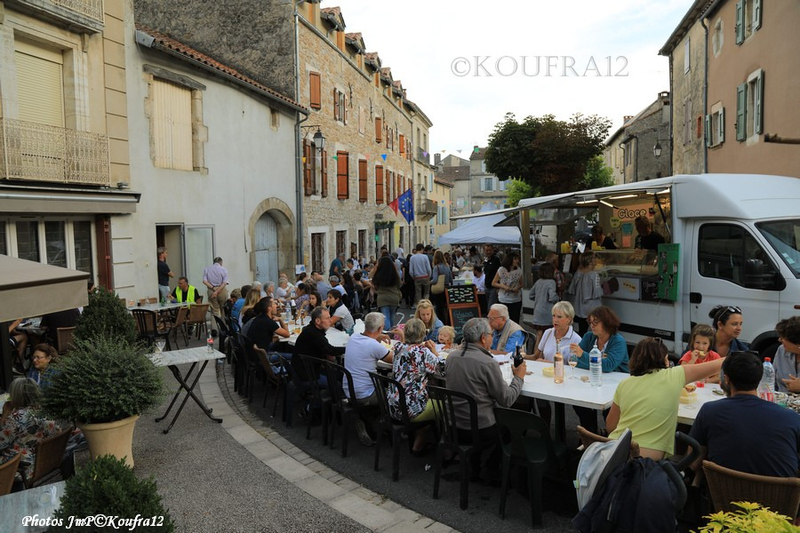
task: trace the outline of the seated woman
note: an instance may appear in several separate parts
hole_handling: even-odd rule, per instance
[[[57,355],[55,348],[48,344],[42,343],[35,346],[32,357],[32,366],[29,370],[27,376],[38,384],[43,392],[48,388],[54,375],[54,369],[50,364]]]
[[[719,373],[724,359],[691,365],[685,365],[669,368],[668,353],[660,339],[646,338],[637,345],[630,360],[630,377],[622,381],[616,389],[612,406],[606,420],[606,426],[610,433],[609,437],[616,438],[627,428],[631,429],[633,439],[640,444],[641,456],[659,460],[673,453],[674,441],[681,392],[686,385]]]
[[[338,328],[343,330],[351,335],[355,323],[349,310],[343,302],[341,293],[335,289],[331,289],[327,295],[327,305],[331,318],[331,323]]]
[[[11,383],[9,400],[4,406],[2,430],[0,428],[0,463],[12,458],[17,454],[22,454],[20,469],[28,479],[33,473],[37,445],[41,440],[55,435],[63,429],[57,422],[44,418],[37,409],[41,396],[40,387],[32,380],[28,378],[17,378]],[[15,479],[17,483],[22,481],[21,474],[18,470]]]
[[[426,331],[425,340],[430,340],[435,342],[438,338],[439,330],[443,325],[442,321],[437,316],[433,305],[430,300],[422,299],[418,302],[414,317],[420,320],[424,323]]]
[[[427,383],[429,374],[444,375],[444,360],[439,358],[433,341],[425,340],[426,329],[424,323],[418,319],[410,319],[405,325],[403,332],[405,340],[403,345],[395,350],[395,355],[393,361],[393,372],[396,380],[402,384],[405,390],[405,397],[408,414],[412,421],[420,422],[434,419],[434,408],[428,396]],[[399,392],[391,389],[388,394],[388,402],[394,418],[401,419]],[[425,444],[425,429],[417,432],[413,447],[414,452],[422,452]]]

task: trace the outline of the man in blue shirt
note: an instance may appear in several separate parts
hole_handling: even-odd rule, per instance
[[[507,306],[503,304],[494,304],[490,308],[487,318],[493,331],[493,338],[490,352],[494,354],[505,354],[514,352],[516,346],[524,346],[525,342],[525,333],[523,328],[518,324],[510,319]]]

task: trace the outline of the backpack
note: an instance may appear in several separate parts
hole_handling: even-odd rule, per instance
[[[626,428],[622,435],[618,439],[605,442],[596,442],[587,447],[580,460],[574,484],[577,494],[578,508],[582,509],[591,500],[594,493],[598,487],[602,487],[605,481],[615,468],[626,461],[629,457],[632,435],[630,430]]]

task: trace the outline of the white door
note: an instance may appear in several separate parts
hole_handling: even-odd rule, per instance
[[[213,227],[207,226],[185,226],[185,234],[186,276],[190,284],[200,289],[204,287],[202,282],[204,269],[212,264],[215,256],[214,249]]]
[[[256,280],[263,283],[271,280],[277,284],[278,278],[278,230],[276,222],[270,215],[265,213],[258,219],[255,228]]]

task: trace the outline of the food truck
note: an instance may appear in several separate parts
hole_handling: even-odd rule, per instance
[[[800,180],[790,177],[743,174],[706,174],[701,175],[682,175],[577,192],[523,199],[516,208],[506,209],[508,225],[513,220],[519,224],[523,235],[534,235],[536,226],[549,225],[558,227],[558,246],[559,262],[561,270],[575,272],[579,256],[569,239],[575,234],[575,221],[582,217],[602,226],[606,235],[611,236],[617,248],[611,251],[594,246],[598,270],[604,290],[603,303],[617,311],[622,323],[620,331],[631,347],[644,337],[660,337],[672,353],[680,355],[685,349],[692,327],[698,323],[713,324],[708,312],[718,304],[742,308],[744,323],[741,339],[766,356],[777,347],[776,322],[800,313]],[[644,215],[666,242],[654,250],[636,249],[637,230],[633,220]],[[533,282],[532,269],[527,269],[523,305],[523,321],[531,321],[533,307],[527,293]],[[522,265],[531,265],[532,239],[522,239]]]

